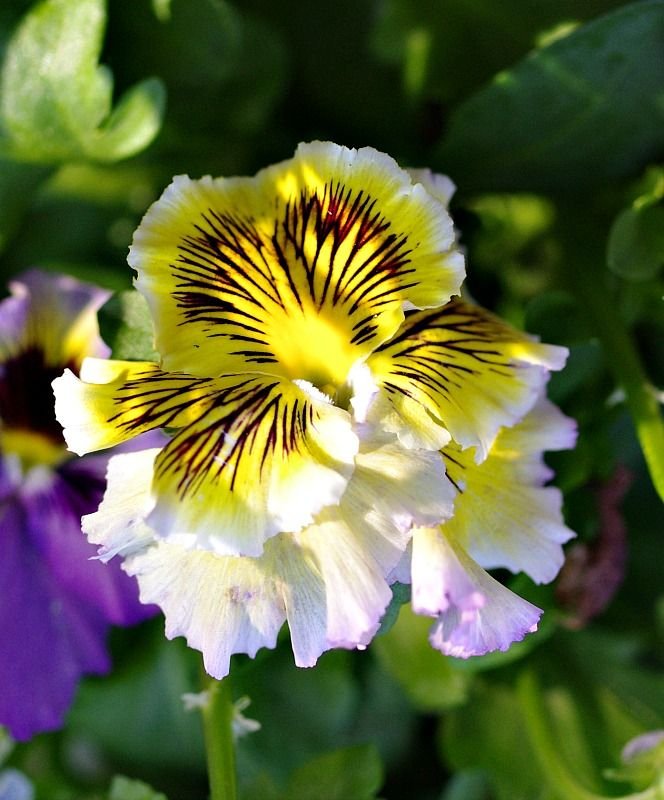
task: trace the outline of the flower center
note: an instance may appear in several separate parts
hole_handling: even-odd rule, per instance
[[[62,373],[65,366],[76,368],[74,364],[52,366],[47,363],[44,351],[39,347],[32,346],[20,351],[0,365],[0,451],[18,455],[24,468],[28,469],[36,465],[54,466],[69,457],[59,423],[55,419],[53,394],[50,382]]]
[[[69,454],[63,444],[56,443],[49,437],[37,432],[18,429],[0,429],[0,452],[7,454],[13,454],[18,456],[25,471],[37,465],[53,467],[69,457]]]
[[[357,349],[351,342],[347,331],[333,320],[321,314],[314,309],[306,308],[291,311],[289,315],[283,315],[273,327],[271,348],[277,360],[287,376],[294,380],[305,380],[333,398],[339,389],[345,385],[350,371],[358,356]]]

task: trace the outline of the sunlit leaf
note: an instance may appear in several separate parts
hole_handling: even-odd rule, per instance
[[[98,64],[106,18],[105,3],[101,0],[43,0],[26,15],[8,46],[1,78],[0,123],[0,146],[3,152],[18,160],[43,163],[58,163],[66,160],[88,158],[103,161],[112,161],[133,155],[148,145],[159,131],[164,103],[164,92],[161,83],[154,79],[144,81],[128,91],[113,110],[112,105],[113,80],[109,69]]]
[[[448,132],[436,154],[436,166],[446,169],[464,191],[555,190],[580,193],[619,177],[630,175],[663,148],[664,135],[664,1],[648,0],[628,5],[576,29],[567,36],[530,55],[514,67],[498,74],[490,84],[461,105],[452,117]]]
[[[386,668],[398,681],[417,708],[429,712],[440,711],[460,705],[466,700],[471,677],[458,671],[453,660],[442,655],[429,645],[428,634],[433,621],[429,618],[415,615],[408,606],[403,606],[396,622],[388,633],[375,641],[372,647]]]
[[[153,341],[154,337],[150,312],[146,300],[136,291],[130,290],[117,293],[107,302],[99,313],[100,330],[103,339],[111,347],[114,358],[122,360],[138,360],[159,361],[159,354],[154,350]]]

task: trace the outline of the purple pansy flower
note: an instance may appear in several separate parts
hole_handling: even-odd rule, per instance
[[[98,456],[76,459],[68,452],[54,414],[51,382],[66,367],[78,373],[82,359],[89,355],[106,357],[110,352],[99,337],[96,311],[108,297],[108,292],[63,276],[31,270],[9,284],[11,295],[0,303],[0,538],[3,546],[0,561],[0,628],[3,634],[0,649],[0,721],[18,741],[61,726],[82,673],[104,673],[111,667],[104,640],[110,624],[132,624],[150,615],[154,610],[139,603],[135,581],[116,568],[109,569],[93,559],[95,550],[81,533],[80,517],[97,507],[104,491],[107,457]]]

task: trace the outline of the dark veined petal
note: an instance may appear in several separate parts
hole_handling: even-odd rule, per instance
[[[296,531],[313,521],[313,517],[321,508],[338,503],[353,469],[353,460],[358,448],[358,439],[352,431],[349,414],[306,389],[275,377],[250,375],[219,378],[215,381],[216,395],[208,411],[178,433],[156,458],[153,488],[157,499],[156,507],[148,518],[149,524],[162,534],[176,533],[179,541],[210,547],[217,552],[259,556],[264,540],[282,531]]]
[[[155,363],[105,360],[88,358],[84,361],[79,378],[68,370],[53,382],[56,416],[63,428],[65,439],[70,450],[80,455],[116,445],[147,431],[159,428],[180,428],[204,413],[213,401],[215,389],[213,380],[186,375],[166,373]]]
[[[455,249],[452,223],[443,205],[387,156],[369,148],[353,150],[328,143],[301,145],[292,159],[260,171],[254,178],[202,179],[177,178],[148,212],[135,235],[129,261],[138,272],[137,287],[149,302],[155,325],[156,343],[166,369],[210,376],[254,370],[307,381],[319,386],[343,384],[352,365],[395,332],[402,320],[404,301],[421,308],[446,302],[459,288],[463,275],[463,259]]]
[[[376,381],[386,392],[403,425],[400,435],[407,443],[409,437],[425,446],[440,447],[452,438],[463,447],[476,447],[475,457],[478,462],[485,458],[500,428],[512,425],[523,417],[536,401],[551,370],[563,367],[567,352],[566,348],[542,344],[513,328],[483,309],[456,299],[441,308],[409,313],[403,325],[392,339],[379,347],[367,362]]]
[[[156,426],[177,429],[176,433],[155,459],[153,487],[156,504],[148,521],[162,536],[175,535],[189,547],[206,546],[218,552],[259,555],[264,541],[280,531],[294,531],[311,522],[320,507],[338,502],[353,469],[353,459],[359,445],[348,413],[332,405],[326,397],[305,382],[296,383],[273,376],[249,374],[208,379],[162,372],[155,364],[132,362],[111,362],[88,360],[83,367],[82,378],[109,379],[106,383],[86,382],[68,374],[54,382],[57,410],[69,446],[80,451],[109,446]]]

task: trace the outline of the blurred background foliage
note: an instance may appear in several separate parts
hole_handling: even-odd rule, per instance
[[[467,291],[478,301],[546,340],[570,347],[569,366],[550,381],[550,396],[580,423],[579,447],[550,459],[566,497],[567,523],[579,533],[561,577],[550,587],[536,587],[524,578],[502,576],[547,611],[540,630],[505,653],[462,662],[440,656],[427,645],[427,622],[402,608],[395,624],[365,652],[326,654],[313,671],[294,668],[285,635],[277,651],[233,660],[233,694],[252,699],[247,714],[263,727],[239,740],[240,782],[245,800],[400,800],[568,800],[623,796],[637,789],[644,770],[619,770],[621,748],[632,737],[664,726],[664,595],[662,591],[662,507],[653,484],[664,486],[656,465],[664,446],[657,396],[650,387],[664,384],[664,314],[661,303],[664,237],[664,0],[339,0],[333,3],[296,0],[108,0],[5,0],[0,6],[0,274],[4,283],[31,264],[66,272],[119,291],[131,289],[126,250],[142,214],[175,174],[244,175],[291,155],[298,141],[319,138],[385,150],[403,164],[447,172],[459,187],[451,208],[468,261]],[[0,798],[20,798],[22,774],[43,800],[186,800],[206,797],[204,752],[197,711],[186,711],[180,695],[200,690],[197,654],[163,638],[160,619],[134,630],[113,632],[114,672],[110,678],[84,681],[65,729],[20,746],[0,742]],[[118,295],[103,312],[103,331],[117,354],[139,358],[152,348],[143,308],[132,293]]]

